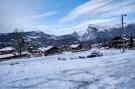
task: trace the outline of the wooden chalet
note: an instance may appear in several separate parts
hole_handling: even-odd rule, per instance
[[[77,52],[82,50],[83,46],[78,44],[74,45],[74,44],[70,46],[71,51],[73,52]]]
[[[29,52],[25,51],[23,51],[20,56],[18,53],[12,52],[14,53],[0,55],[0,61],[5,61],[10,59],[14,59],[26,57],[30,57]]]
[[[65,45],[64,44],[61,48],[61,51],[65,52],[63,51],[69,51],[69,46]]]
[[[82,50],[86,51],[84,50],[90,50],[92,47],[90,43],[83,43],[81,44],[82,48],[81,50],[84,51]]]
[[[55,53],[60,53],[61,52],[59,48],[54,46],[50,46],[46,47],[42,47],[37,49],[40,50],[40,53],[46,56],[48,55],[57,54]]]
[[[48,46],[46,49],[44,56],[45,55],[46,56],[58,53],[60,53],[60,51],[58,47],[52,46]]]
[[[123,45],[123,39],[124,41],[124,46],[126,49],[129,45],[129,39],[119,36],[118,36],[114,38],[109,42],[109,47],[112,48],[121,48]]]
[[[10,47],[6,47],[1,49],[0,50],[0,55],[11,54],[15,51],[14,48]]]

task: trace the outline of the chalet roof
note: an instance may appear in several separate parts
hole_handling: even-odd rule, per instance
[[[126,40],[130,40],[124,37],[118,36],[116,36],[116,37],[111,40],[124,40],[122,39]]]
[[[12,47],[6,47],[1,49],[0,50],[1,51],[10,51],[15,49]]]
[[[33,52],[39,52],[41,50],[33,50]]]
[[[55,46],[47,46],[49,47],[44,47],[38,48],[38,50],[43,51],[43,52],[48,50],[54,47]]]
[[[20,54],[29,54],[29,52],[28,51],[24,51]]]
[[[12,54],[3,54],[5,55],[0,55],[0,59],[10,57],[14,57],[16,55]],[[23,55],[28,54],[30,53],[26,51],[23,51],[21,54]],[[17,55],[18,55],[18,53],[14,53]]]
[[[74,44],[69,47],[73,48],[77,48],[79,45],[80,44],[74,45]]]
[[[0,59],[3,58],[9,57],[13,57],[15,55],[11,54],[7,54],[3,55],[0,55]]]

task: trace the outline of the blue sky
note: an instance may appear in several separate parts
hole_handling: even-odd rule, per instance
[[[15,28],[22,29],[25,31],[32,31],[30,30],[42,31],[49,34],[60,35],[69,34],[75,31],[85,31],[87,28],[89,24],[106,25],[111,25],[120,24],[120,15],[124,13],[128,15],[124,18],[124,19],[126,23],[131,23],[135,22],[135,0],[0,0],[0,32],[2,33],[9,32],[13,32]]]

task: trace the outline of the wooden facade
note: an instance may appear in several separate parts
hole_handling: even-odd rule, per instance
[[[5,47],[7,48],[0,49],[0,55],[11,54],[16,51],[11,47]]]
[[[72,52],[77,52],[82,50],[83,46],[81,45],[71,45],[70,48]]]
[[[118,36],[114,38],[109,42],[109,47],[112,48],[122,48],[123,44],[123,39],[124,41],[124,47],[127,48],[128,48],[129,44],[129,39],[119,36]]]
[[[53,47],[55,46],[52,47],[45,51],[44,55],[46,56],[58,53],[60,53],[60,51],[58,47]]]

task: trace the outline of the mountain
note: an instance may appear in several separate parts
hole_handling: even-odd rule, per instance
[[[29,32],[24,32],[24,36],[25,36],[24,38],[27,42],[29,45],[40,46],[47,46],[51,45],[60,46],[64,44],[66,45],[70,45],[74,43],[78,43],[79,42],[78,39],[74,36],[70,34],[61,36],[56,36],[44,33],[45,32],[37,31],[31,31]],[[10,45],[12,40],[14,36],[14,34],[12,33],[8,33],[4,34],[6,33],[1,33],[0,36],[0,42],[5,42],[3,43],[8,44]]]
[[[74,32],[71,34],[64,35],[60,36],[56,36],[48,34],[45,33],[40,31],[36,31],[24,32],[25,37],[25,41],[26,39],[29,45],[41,46],[56,45],[54,46],[68,45],[81,43],[86,42],[101,42],[110,40],[116,36],[120,36],[122,32],[121,28],[119,27],[114,27],[102,26],[90,24],[86,30],[85,31],[75,32]],[[13,33],[0,33],[0,42],[3,42],[7,44],[8,45],[12,44],[11,43],[11,40],[13,37],[14,36]],[[135,24],[129,24],[124,28],[125,35],[128,39],[131,35],[134,35],[135,37]]]
[[[58,39],[58,37],[56,36],[50,35],[40,31],[36,32],[38,31],[33,31],[31,32],[25,32],[25,36],[27,40],[33,42],[34,41],[42,44],[40,45],[43,46],[47,46],[53,44],[55,44],[55,41],[59,40]]]
[[[90,24],[87,29],[88,30],[81,32],[83,31],[79,32],[73,32],[72,36],[73,35],[77,37],[79,41],[84,42],[88,41],[97,42],[101,42],[110,40],[116,36],[120,36],[122,33],[122,31],[120,27],[114,27],[102,26]],[[135,24],[128,24],[126,27],[125,25],[124,32],[125,37],[129,38],[131,35],[135,35]]]

